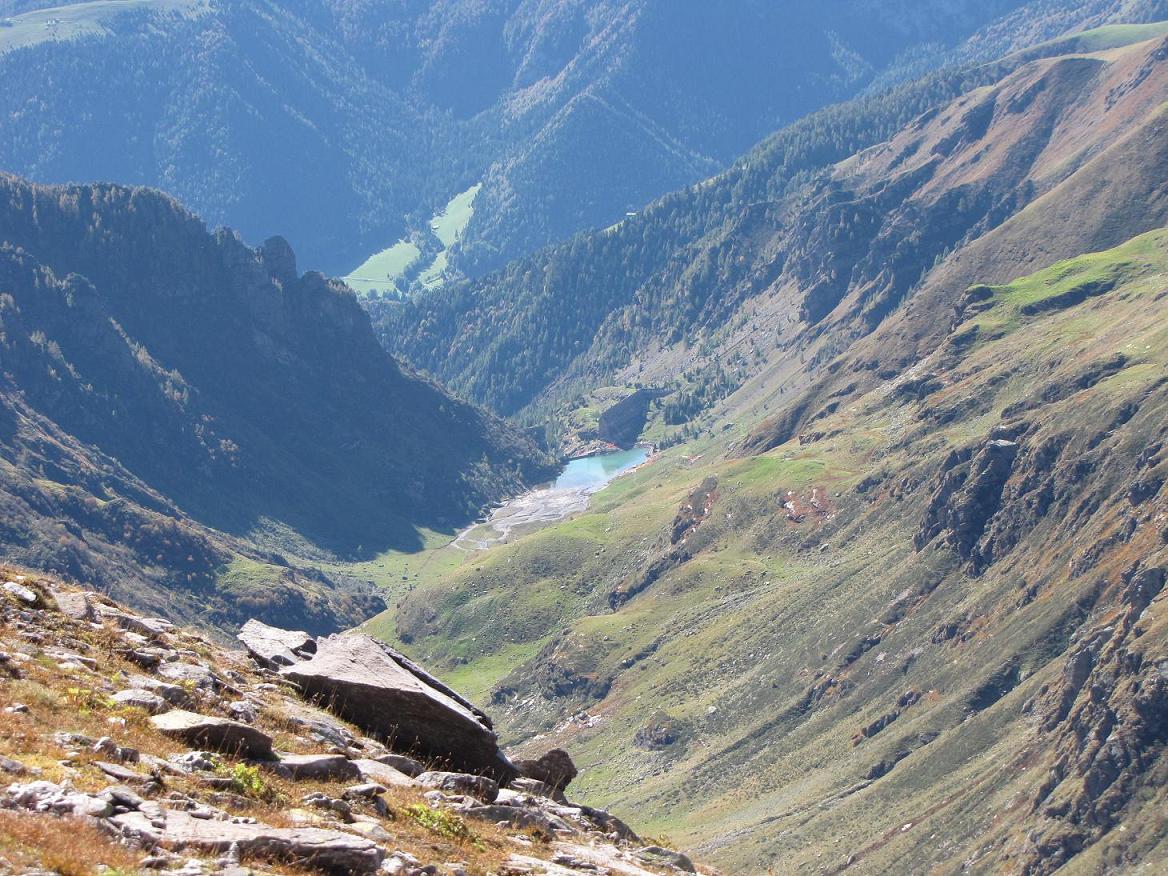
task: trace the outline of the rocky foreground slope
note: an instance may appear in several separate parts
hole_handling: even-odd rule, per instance
[[[358,634],[320,639],[251,622],[240,633],[251,655],[225,651],[167,621],[132,614],[97,594],[0,567],[0,873],[120,874],[161,871],[179,874],[372,873],[399,874],[624,874],[642,876],[695,869],[683,855],[646,843],[614,815],[567,801],[563,791],[577,773],[568,754],[556,749],[535,760],[512,761],[499,750],[489,717],[390,648]]]

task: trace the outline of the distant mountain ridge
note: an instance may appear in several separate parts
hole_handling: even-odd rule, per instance
[[[228,231],[209,233],[197,218],[160,192],[114,186],[40,187],[3,175],[0,179],[0,291],[3,295],[0,399],[5,519],[0,531],[0,550],[23,562],[102,581],[121,597],[181,616],[210,611],[204,621],[223,626],[246,609],[240,603],[272,597],[271,613],[320,630],[358,621],[378,601],[366,588],[325,578],[295,556],[360,558],[390,547],[417,547],[417,527],[451,527],[476,515],[481,507],[550,472],[549,461],[515,430],[404,369],[381,349],[351,291],[315,273],[298,274],[293,252],[280,237],[251,250]],[[245,589],[232,601],[219,591],[229,577]],[[298,588],[319,592],[318,604],[308,606]],[[287,577],[289,587],[269,586]]]
[[[252,240],[283,233],[308,265],[341,275],[412,228],[424,230],[429,216],[454,195],[482,182],[473,219],[449,258],[454,271],[476,275],[586,228],[607,226],[660,195],[712,174],[771,131],[827,104],[853,96],[883,75],[932,66],[947,52],[1006,13],[1038,7],[1029,20],[1037,39],[1074,24],[1086,26],[1133,6],[1124,0],[1089,0],[1070,15],[1021,0],[936,0],[890,5],[858,0],[790,4],[666,2],[662,0],[449,0],[391,5],[330,0],[181,0],[53,4],[9,1],[0,7],[13,20],[0,28],[0,168],[43,182],[106,181],[160,186],[214,224],[228,223]]]
[[[478,280],[458,283],[408,303],[374,306],[374,319],[385,345],[465,395],[526,423],[544,420],[599,386],[648,384],[672,387],[676,400],[720,382],[732,388],[760,367],[771,345],[793,351],[789,365],[805,377],[813,370],[793,364],[800,356],[819,363],[874,327],[922,288],[919,326],[937,331],[936,310],[995,265],[1021,272],[1040,266],[1039,251],[1050,260],[1116,244],[1163,221],[1159,108],[1166,70],[1161,26],[1127,35],[1130,48],[1107,48],[1088,60],[1074,41],[1051,44],[973,68],[944,72],[816,113],[767,139],[729,170],[706,183],[666,196],[615,228],[579,236]],[[983,236],[978,263],[962,252]],[[1016,228],[1021,239],[994,249],[989,241],[1007,239]],[[1074,221],[1075,198],[1092,218]],[[1045,209],[1054,209],[1047,232],[1039,230]]]

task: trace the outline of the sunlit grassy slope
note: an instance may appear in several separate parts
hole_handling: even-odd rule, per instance
[[[1105,253],[1083,255],[1003,286],[975,290],[944,345],[896,380],[847,392],[797,438],[759,457],[735,458],[732,443],[738,430],[678,448],[598,494],[588,513],[425,576],[395,609],[369,627],[443,669],[491,707],[509,741],[567,745],[581,766],[580,794],[599,805],[618,801],[637,810],[643,823],[737,872],[837,872],[946,872],[953,861],[972,860],[970,872],[1014,871],[1033,851],[1019,845],[1020,825],[1057,845],[1078,829],[1029,803],[1050,771],[1072,774],[1054,795],[1077,801],[1085,793],[1063,758],[1063,730],[1036,726],[1079,638],[1117,615],[1125,572],[1167,560],[1153,509],[1134,506],[1127,487],[1168,416],[1168,232],[1158,230]],[[1004,434],[1017,441],[1017,460],[984,526],[982,568],[943,533],[914,546],[945,465],[960,465]],[[1124,831],[1107,833],[1070,871],[1133,854],[1163,861],[1163,786],[1131,783],[1141,790],[1120,806]],[[717,479],[710,509],[677,547],[670,539],[704,481]],[[1159,614],[1129,646],[1151,661],[1168,657],[1168,628]],[[762,391],[748,383],[724,410]]]

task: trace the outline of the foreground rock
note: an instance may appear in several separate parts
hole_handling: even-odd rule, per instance
[[[316,640],[306,632],[285,630],[268,625],[251,618],[243,626],[237,636],[247,649],[248,653],[260,664],[273,669],[285,666],[290,666],[309,658],[316,650]]]
[[[322,639],[312,660],[282,669],[281,673],[300,687],[302,695],[323,705],[371,735],[400,750],[412,752],[462,772],[487,774],[504,784],[518,773],[498,748],[497,738],[484,714],[388,646],[362,634],[349,634]]]
[[[426,771],[416,778],[417,783],[423,786],[440,790],[447,793],[471,796],[488,803],[493,802],[499,795],[499,785],[487,777],[461,773],[438,771]]]
[[[256,823],[241,823],[192,817],[189,813],[169,810],[160,818],[151,818],[141,812],[130,812],[110,819],[125,835],[148,847],[157,846],[176,851],[191,849],[202,852],[227,852],[234,847],[244,856],[275,860],[296,860],[302,867],[333,874],[362,874],[375,872],[387,854],[371,840],[338,831],[316,828],[278,828]]]
[[[281,755],[277,766],[294,780],[357,780],[361,775],[358,766],[343,755],[323,754],[306,754],[304,755]]]
[[[358,635],[325,640],[320,653],[284,669],[294,683],[280,683],[261,661],[221,650],[200,636],[123,610],[95,591],[85,593],[9,576],[36,597],[0,593],[0,693],[8,694],[0,723],[0,809],[58,823],[66,845],[77,818],[93,829],[80,859],[68,861],[68,872],[87,872],[104,854],[119,859],[120,872],[166,871],[184,876],[283,872],[337,874],[510,874],[605,873],[635,876],[675,872],[683,858],[645,856],[634,833],[606,812],[568,802],[562,791],[576,771],[568,754],[557,750],[525,763],[522,777],[499,750],[489,719],[466,700],[395,651]],[[0,847],[0,873],[62,871],[52,842],[13,868]],[[18,698],[2,685],[22,678],[60,696]],[[424,757],[420,761],[392,751],[374,736]],[[162,736],[191,747],[180,752]],[[369,728],[364,734],[342,718]]]
[[[272,740],[266,733],[241,722],[176,709],[150,718],[151,723],[163,734],[182,741],[193,748],[203,748],[248,758],[273,759]]]

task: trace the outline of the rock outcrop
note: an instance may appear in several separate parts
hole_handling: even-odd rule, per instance
[[[534,759],[518,759],[514,761],[515,766],[524,777],[540,782],[551,791],[551,796],[560,796],[571,782],[578,775],[578,771],[569,754],[562,749],[553,749]]]
[[[499,749],[497,739],[485,715],[388,646],[363,634],[345,634],[320,640],[313,659],[282,669],[281,674],[298,685],[304,697],[319,703],[395,749],[415,753],[460,771],[486,774],[504,783],[515,777],[518,773]]]

